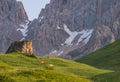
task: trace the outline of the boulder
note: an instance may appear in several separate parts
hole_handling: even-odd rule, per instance
[[[16,41],[12,43],[6,52],[6,53],[17,52],[25,53],[32,54],[33,53],[32,42],[31,40],[25,40],[23,41]]]

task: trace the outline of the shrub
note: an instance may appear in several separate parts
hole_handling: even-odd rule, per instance
[[[28,53],[24,54],[28,57],[37,58],[34,54],[29,53],[28,55]]]

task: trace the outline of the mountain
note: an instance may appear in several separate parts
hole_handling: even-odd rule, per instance
[[[65,58],[69,58],[72,59],[76,58],[80,56],[86,55],[110,43],[111,43],[120,38],[120,12],[120,0],[51,0],[49,4],[47,4],[45,8],[41,11],[38,18],[33,21],[29,24],[28,33],[27,31],[28,36],[26,36],[26,39],[30,39],[34,41],[33,42],[34,52],[39,55],[54,55],[61,56]]]
[[[97,82],[106,82],[104,81],[111,82],[119,82],[120,80],[120,62],[119,64],[120,56],[120,45],[119,47],[120,43],[120,40],[118,40],[113,43],[104,47],[103,48],[96,51],[92,53],[91,54],[81,58],[79,58],[75,61],[82,63],[96,67],[102,69],[111,70],[114,72],[108,73],[107,73],[95,76],[94,80],[95,79],[98,79],[100,80]],[[101,79],[98,78],[103,78]]]
[[[81,56],[86,55],[110,43],[111,43],[120,38],[120,14],[119,16],[120,10],[120,1],[118,0],[66,0],[51,0],[49,4],[47,4],[45,8],[41,11],[38,18],[31,21],[28,20],[28,17],[21,2],[20,1],[12,0],[1,0],[0,3],[1,6],[0,9],[0,53],[5,53],[11,43],[17,40],[21,40],[29,39],[33,41],[33,50],[35,54],[40,55],[52,55],[59,56],[70,59],[75,59],[80,57]]]
[[[0,53],[5,53],[11,42],[12,43],[14,41],[19,40],[23,37],[22,33],[19,31],[24,29],[23,25],[26,24],[26,23],[28,19],[28,18],[25,11],[23,6],[21,2],[14,0],[0,0]]]

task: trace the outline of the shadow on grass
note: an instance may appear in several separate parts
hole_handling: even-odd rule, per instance
[[[0,82],[16,82],[8,76],[3,74],[0,74]]]
[[[108,73],[97,75],[91,78],[94,82],[120,82],[120,72],[111,72],[109,73]]]

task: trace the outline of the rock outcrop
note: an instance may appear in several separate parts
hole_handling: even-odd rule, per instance
[[[29,29],[27,38],[33,40],[33,46],[35,50],[34,50],[36,54],[41,55],[39,54],[46,55],[56,55],[71,58],[75,58],[82,55],[85,55],[96,50],[97,49],[102,47],[110,43],[111,43],[120,38],[120,12],[120,0],[52,0],[49,2],[51,3],[46,5],[45,9],[42,9],[42,10],[37,20],[36,18],[29,26]]]
[[[23,41],[16,41],[11,44],[6,53],[17,52],[25,53],[32,54],[33,52],[32,45],[32,41],[30,40],[25,40]]]
[[[28,20],[28,16],[27,16],[23,6],[21,2],[20,1],[12,0],[0,0],[0,53],[5,53],[10,44],[14,41],[20,40],[23,36],[21,32],[21,31],[16,30],[19,28],[23,29],[24,28],[20,25],[23,24],[27,21],[25,20]]]

